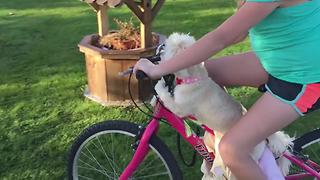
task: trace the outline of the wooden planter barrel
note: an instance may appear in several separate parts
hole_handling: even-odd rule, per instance
[[[85,57],[86,64],[87,78],[88,85],[85,93],[85,96],[103,105],[113,104],[119,102],[123,102],[130,99],[128,88],[128,76],[124,77],[119,75],[118,73],[124,71],[133,66],[141,57],[145,57],[153,55],[155,52],[155,47],[149,48],[143,48],[128,50],[106,50],[96,47],[92,45],[92,39],[97,35],[89,35],[85,36],[79,44],[79,48],[80,52],[84,53]],[[138,82],[135,77],[131,77],[131,89],[132,95],[135,100],[144,100],[151,97],[152,88],[150,81],[146,80]]]

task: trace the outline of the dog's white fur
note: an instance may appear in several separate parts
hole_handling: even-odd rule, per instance
[[[229,179],[236,179],[225,166],[219,154],[218,145],[224,133],[228,131],[233,126],[235,122],[239,120],[246,110],[241,104],[237,102],[217,84],[209,78],[206,69],[202,63],[180,71],[176,72],[175,77],[184,78],[191,76],[196,76],[201,78],[201,80],[194,83],[176,85],[174,91],[174,96],[172,97],[164,83],[163,79],[159,81],[155,87],[156,91],[166,107],[176,114],[181,117],[192,115],[196,117],[201,123],[206,125],[217,132],[214,138],[214,147],[209,147],[207,142],[206,144],[211,151],[215,151],[216,157],[212,166],[208,164],[204,161],[201,169],[204,174],[202,179],[223,179],[223,175]],[[268,138],[269,142],[268,144],[264,141],[258,144],[251,153],[254,160],[258,161],[267,145],[273,153],[280,154],[284,152],[291,143],[291,139],[282,132],[277,132]],[[169,36],[165,43],[164,52],[162,56],[162,60],[167,60],[174,56],[174,55],[192,45],[195,41],[194,37],[184,34],[174,33]],[[290,164],[288,160],[280,157],[278,161],[279,166],[284,175],[288,173]],[[205,142],[207,137],[211,137],[205,134]]]

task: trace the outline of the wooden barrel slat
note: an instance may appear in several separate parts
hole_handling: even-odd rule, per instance
[[[97,57],[87,54],[85,55],[86,59],[86,66],[87,72],[88,84],[89,92],[91,96],[97,97],[103,101],[107,101],[108,97],[106,93],[107,91],[107,84],[102,82],[106,82],[106,73],[105,62],[101,59]]]
[[[138,90],[139,90],[138,86],[138,82],[133,74],[133,77],[131,79],[131,85],[130,87],[132,95],[134,99],[138,99],[139,98],[139,94]],[[124,84],[124,99],[130,99],[128,88],[129,75],[123,78]],[[123,70],[127,70],[129,68],[134,66],[136,62],[137,61],[128,60],[124,60],[126,61],[122,61],[123,69]]]
[[[124,90],[123,92],[124,84],[121,76],[118,75],[118,73],[122,71],[122,66],[121,62],[114,61],[110,60],[105,60],[106,64],[106,72],[108,88],[107,87],[108,100],[113,101],[123,101],[124,99],[124,94],[123,96]]]
[[[126,70],[130,67],[133,67],[140,57],[149,56],[155,51],[150,51],[150,49],[146,49],[146,51],[136,51],[136,54],[130,54],[133,52],[131,50],[129,54],[122,53],[117,55],[117,59],[111,59],[117,54],[113,54],[114,52],[107,54],[106,51],[102,51],[98,48],[91,45],[91,39],[87,36],[80,42],[79,47],[80,51],[85,54],[86,65],[87,73],[88,89],[88,93],[90,93],[86,96],[102,104],[106,104],[118,101],[130,100],[128,89],[128,84],[129,76],[124,77],[117,75],[121,72]],[[131,91],[132,95],[135,100],[143,100],[147,98],[145,97],[150,97],[152,90],[149,82],[143,81],[139,82],[132,76],[131,83]],[[133,55],[135,58],[134,60]]]

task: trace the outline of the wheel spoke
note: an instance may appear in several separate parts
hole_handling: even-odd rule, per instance
[[[114,170],[112,171],[116,171],[114,168],[114,167],[118,169],[119,172],[120,170],[120,169],[115,162],[111,160],[111,159],[107,154],[106,152],[105,154],[104,154],[109,163],[110,167]],[[91,142],[98,150],[99,151],[103,153],[105,153],[103,151],[99,150],[99,147],[93,142]],[[100,143],[101,148],[102,146],[102,144]]]
[[[73,161],[69,161],[69,173],[72,173],[70,177],[81,180],[112,179],[118,179],[131,160],[133,155],[131,144],[135,139],[135,135],[137,131],[138,127],[132,124],[133,123],[113,121],[114,122],[105,122],[105,124],[91,126],[81,134],[72,147],[70,158]],[[166,160],[173,158],[173,157],[169,150],[161,143],[157,137],[151,137],[153,138],[150,145],[150,150],[141,164],[134,173],[132,179],[165,179],[165,180],[174,178],[181,179],[180,171],[175,163]]]
[[[170,173],[166,172],[159,172],[161,173],[157,173],[150,175],[143,176],[137,177],[133,178],[135,179],[143,179],[151,177],[160,176],[167,175]]]
[[[165,165],[160,165],[162,164],[154,166],[149,166],[148,168],[144,168],[138,171],[140,172],[136,173],[138,175],[142,173],[143,172],[154,172],[150,170],[156,169],[155,170],[157,171],[162,167]]]
[[[93,179],[79,174],[78,176],[82,178],[90,180],[95,180]]]
[[[149,166],[153,164],[152,163],[156,160],[160,158],[156,156],[153,160],[149,161],[148,164],[147,163],[144,167],[143,165],[143,169],[142,167],[137,174],[139,174],[146,170],[150,169]]]
[[[108,177],[109,177],[111,176],[106,173],[108,172],[98,169],[97,169],[91,165],[85,162],[80,159],[78,160],[89,167],[92,167],[89,169],[93,170],[94,170]],[[83,166],[79,166],[77,167],[81,167]],[[88,169],[90,168],[86,168]]]
[[[107,173],[105,170],[105,169],[99,162],[87,147],[84,148],[89,152],[91,156],[94,160],[93,160],[88,156],[84,153],[84,155],[90,159],[98,165],[101,169],[103,171],[106,173]]]
[[[112,163],[113,161],[115,165],[116,164],[114,158],[114,153],[113,140],[113,134],[111,134],[111,151],[112,159]],[[115,171],[116,177],[120,177],[119,176]],[[99,140],[99,142],[100,142],[100,141]],[[100,144],[101,146],[101,143]],[[119,170],[119,172],[120,172],[120,171]]]
[[[117,174],[118,177],[117,170],[116,172],[115,168],[119,171],[120,171],[119,167],[117,165],[114,161],[115,160],[110,160],[110,159],[102,145],[102,144],[99,139],[99,137],[95,138],[98,140],[99,144],[102,149],[106,159],[107,159],[110,166],[113,170],[115,174]],[[97,148],[99,150],[95,143],[93,143]]]

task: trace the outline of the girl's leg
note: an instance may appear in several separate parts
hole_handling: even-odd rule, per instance
[[[219,145],[221,155],[224,161],[238,179],[253,180],[260,180],[264,179],[264,176],[256,162],[254,162],[250,156],[250,153],[257,144],[273,133],[289,124],[297,118],[298,114],[292,107],[273,97],[269,94],[265,93],[248,112],[222,139]],[[251,52],[223,57],[213,60],[209,60],[205,62],[205,65],[211,78],[221,86],[248,86],[257,87],[267,82],[268,78],[268,73],[263,68],[255,54]]]
[[[209,60],[205,62],[205,67],[206,67],[210,77],[217,83],[222,86],[248,86],[257,87],[260,85],[265,83],[268,79],[268,75],[261,65],[258,59],[254,53],[250,52],[247,53],[239,54],[218,58],[214,60]]]
[[[266,179],[255,161],[251,158],[250,153],[257,144],[273,133],[285,127],[299,117],[298,113],[294,109],[293,107],[279,100],[268,93],[265,93],[251,108],[223,137],[219,145],[220,154],[224,162],[231,170],[238,179],[243,180],[258,180]]]

